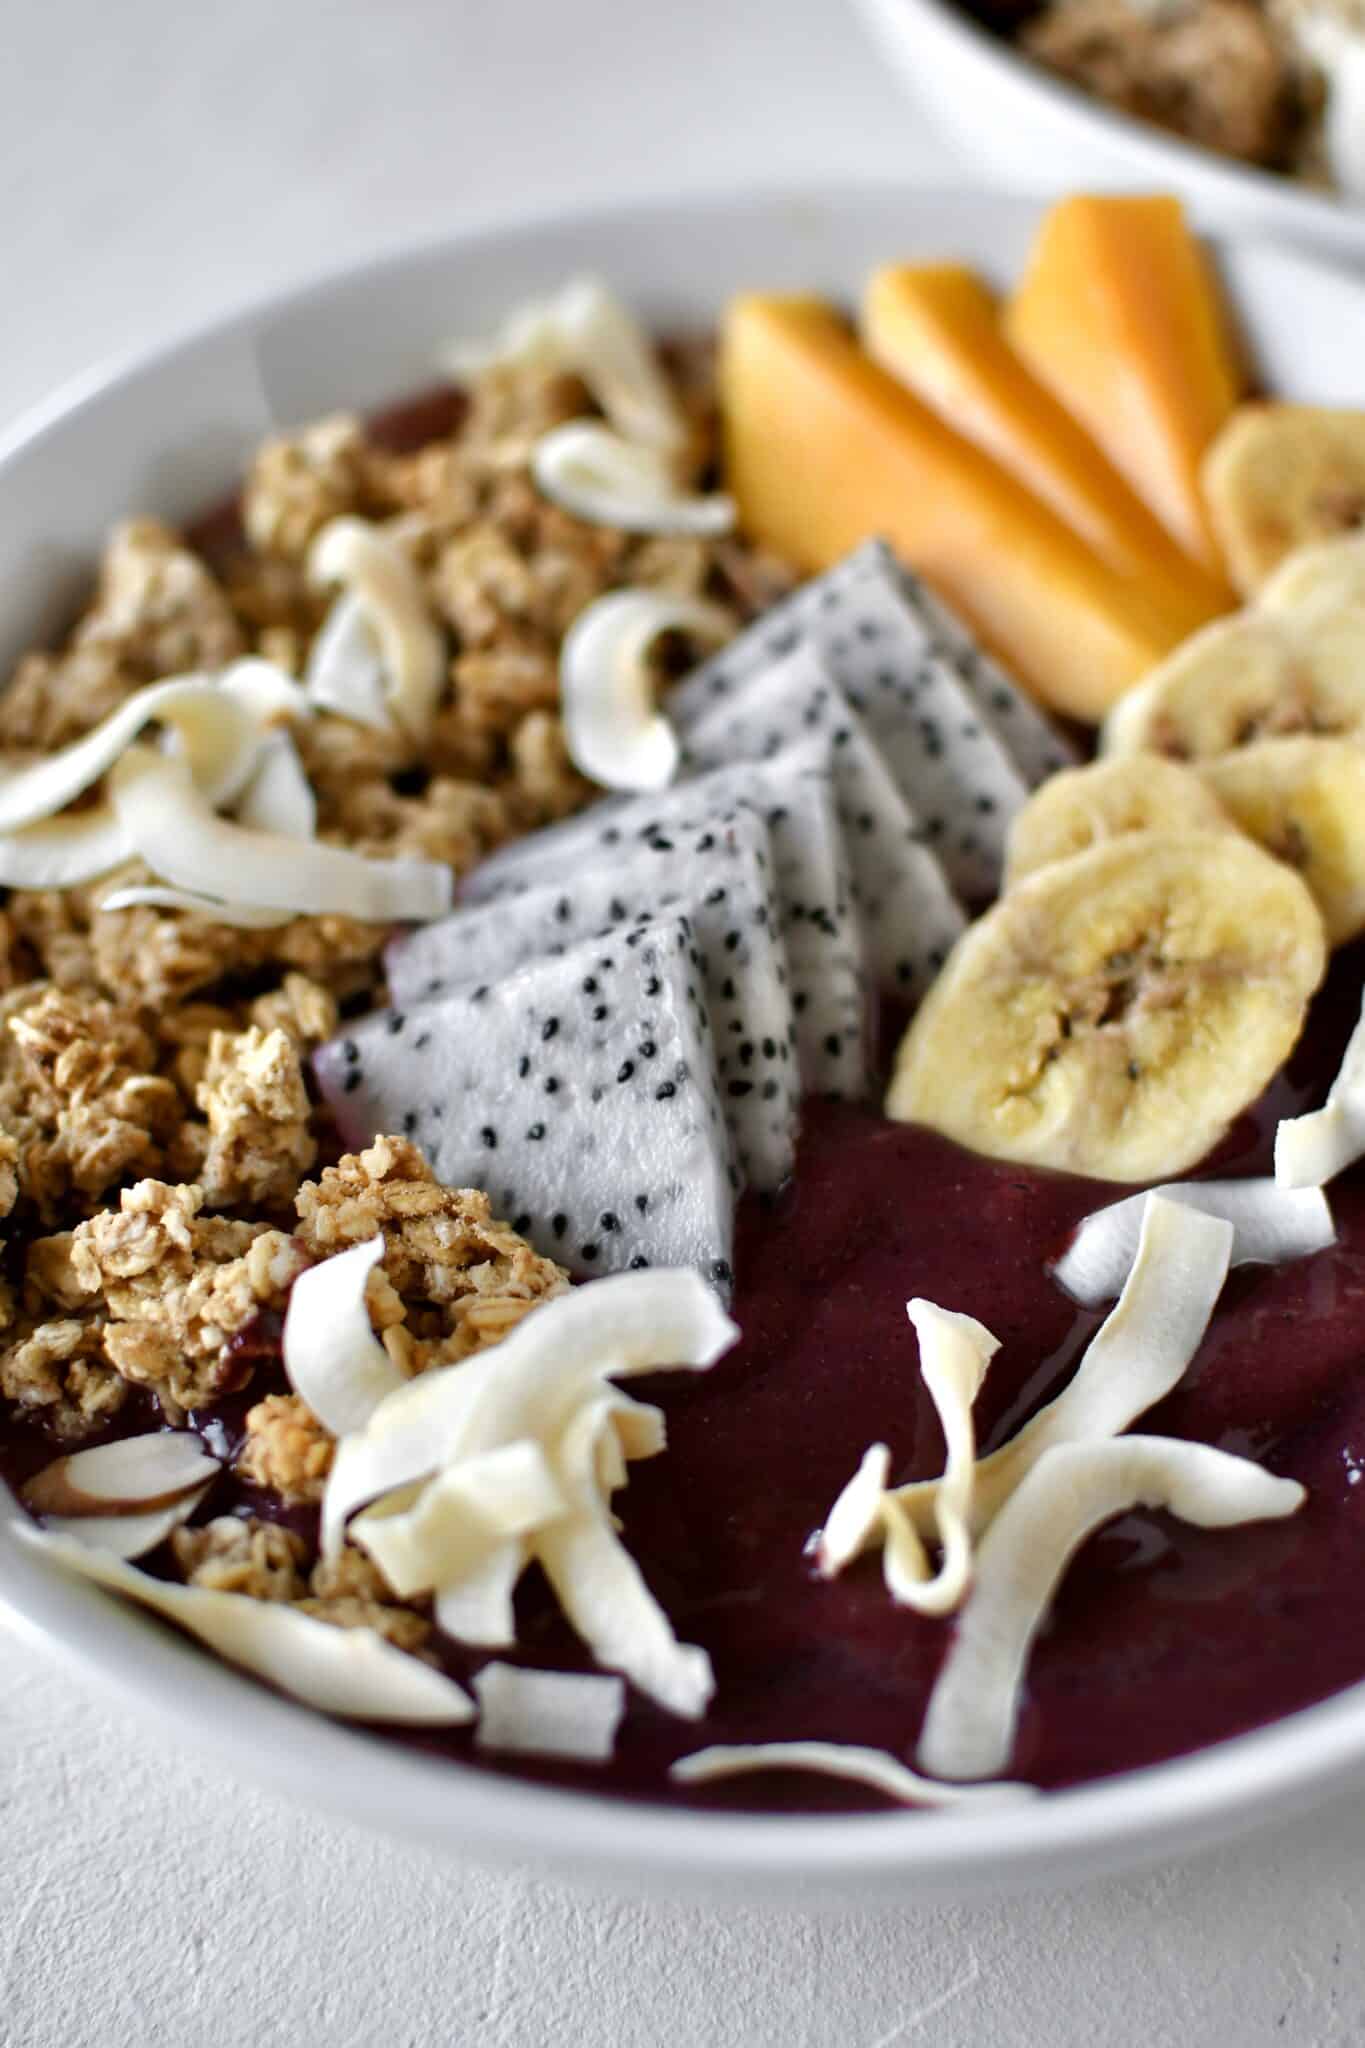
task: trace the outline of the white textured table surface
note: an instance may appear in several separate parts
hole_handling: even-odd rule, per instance
[[[1090,2048],[1091,2043],[1358,2043],[1365,2039],[1365,1953],[1359,1897],[1365,1801],[1343,1798],[1321,1816],[1192,1864],[1058,1898],[832,1919],[599,1901],[534,1880],[445,1865],[298,1813],[237,1786],[70,1682],[33,1648],[0,1632],[0,2041],[4,2048],[359,2048],[478,2043],[504,2048],[574,2041],[581,2048],[879,2048],[931,2039],[948,2047]],[[0,422],[76,369],[307,269],[462,221],[645,189],[876,174],[951,174],[868,58],[836,0],[636,0],[237,0],[233,8],[169,7],[164,0],[48,0],[7,11],[0,76]]]

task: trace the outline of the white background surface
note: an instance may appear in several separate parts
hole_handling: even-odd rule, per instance
[[[1359,1898],[1365,1800],[1342,1797],[1323,1815],[1194,1863],[1059,1898],[822,1918],[596,1899],[533,1879],[443,1864],[287,1809],[172,1750],[0,1628],[0,2042],[7,2048],[426,2048],[426,2044],[598,2048],[890,2048],[932,2040],[943,2048],[1089,2048],[1092,2043],[1332,2044],[1365,2042],[1365,1958]],[[533,208],[678,187],[876,175],[954,175],[877,70],[836,0],[329,0],[238,0],[229,8],[149,0],[43,0],[6,9],[0,71],[0,423],[72,372],[259,290],[394,239]]]

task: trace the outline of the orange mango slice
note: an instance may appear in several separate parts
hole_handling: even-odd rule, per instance
[[[970,442],[958,436],[861,350],[834,309],[819,299],[748,294],[731,302],[722,324],[719,381],[729,488],[746,531],[807,571],[820,571],[871,536],[881,535],[932,585],[1043,700],[1078,719],[1093,720],[1192,629],[1188,613],[1158,600],[1142,583],[1102,562],[1057,516]]]
[[[1015,352],[1001,329],[997,300],[984,282],[969,270],[953,265],[888,266],[873,274],[863,300],[859,334],[867,351],[955,430],[971,440],[1032,491],[1113,567],[1169,587],[1172,602],[1189,604],[1201,619],[1233,605],[1232,591],[1182,551],[1079,424]]]
[[[1024,276],[1005,312],[1005,333],[1034,373],[1088,432],[1179,545],[1214,573],[1222,573],[1218,550],[1202,495],[1199,472],[1204,454],[1242,396],[1244,380],[1210,266],[1174,197],[1076,196],[1056,205],[1043,221]]]

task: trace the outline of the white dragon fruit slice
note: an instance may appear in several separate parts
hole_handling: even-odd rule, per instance
[[[1031,789],[1079,759],[1078,752],[1048,715],[998,661],[984,650],[958,615],[919,578],[899,563],[884,544],[876,543],[865,553],[879,552],[887,573],[894,576],[907,603],[924,621],[938,652],[953,662],[986,721],[995,728]]]
[[[667,847],[682,833],[729,821],[741,811],[756,811],[769,829],[803,1085],[808,1091],[849,1100],[863,1099],[869,1088],[867,978],[862,929],[852,903],[846,848],[831,794],[828,739],[813,736],[766,764],[743,762],[707,773],[654,796],[606,800],[562,823],[522,839],[481,864],[460,886],[465,901],[492,902],[557,879],[577,865],[655,840]]]
[[[811,732],[825,735],[831,744],[831,778],[851,863],[857,901],[867,934],[872,971],[886,992],[913,1000],[925,993],[965,923],[964,914],[935,855],[924,842],[923,825],[904,800],[877,745],[808,642],[803,641],[788,655],[764,668],[686,730],[682,758],[692,768],[715,767],[738,758],[771,759],[791,741]]]
[[[470,906],[392,943],[385,958],[391,999],[397,1005],[418,1003],[506,975],[530,959],[561,953],[585,937],[675,911],[689,915],[701,956],[720,1090],[741,1175],[762,1191],[776,1190],[792,1173],[800,1102],[795,1024],[776,902],[767,829],[755,812],[740,811],[724,824],[718,820],[675,835],[666,847],[653,840],[588,861],[510,901]]]
[[[931,591],[901,568],[884,544],[873,541],[794,594],[672,691],[668,711],[684,735],[719,702],[742,692],[763,669],[808,642],[867,727],[955,887],[971,899],[991,894],[998,888],[1008,826],[1035,783],[1071,758],[1057,734]]]
[[[411,1009],[375,1013],[321,1047],[313,1060],[317,1079],[345,1142],[355,1147],[382,1133],[410,1136],[446,1185],[479,1187],[540,1251],[586,1276],[648,1265],[694,1266],[724,1290],[731,1279],[733,1204],[729,1142],[718,1094],[694,938],[687,918],[672,917],[613,933],[522,968],[503,979]]]

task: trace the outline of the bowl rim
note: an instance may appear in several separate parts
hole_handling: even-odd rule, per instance
[[[1365,244],[1365,201],[1355,203],[1339,193],[1320,190],[1279,172],[1243,163],[1113,106],[1029,58],[1011,42],[993,34],[956,0],[853,0],[866,19],[888,18],[897,12],[929,22],[943,41],[953,43],[966,59],[1006,75],[1050,112],[1054,121],[1098,139],[1110,150],[1120,145],[1132,159],[1132,173],[1180,184],[1189,195],[1210,202],[1253,199],[1275,212],[1277,225],[1338,237],[1342,247]]]
[[[731,1888],[753,1879],[768,1896],[820,1903],[820,1885],[932,1897],[1003,1892],[1036,1882],[1069,1883],[1231,1837],[1312,1802],[1353,1771],[1365,1771],[1365,1681],[1288,1716],[1193,1753],[1019,1803],[981,1809],[816,1815],[708,1812],[553,1787],[420,1752],[313,1712],[256,1683],[151,1617],[88,1583],[72,1580],[11,1536],[12,1513],[0,1518],[0,1613],[49,1653],[249,1779],[313,1808],[436,1848],[616,1882],[646,1878],[674,1889]],[[945,203],[1034,212],[1038,203],[969,186],[853,179],[619,201],[557,208],[392,245],[250,297],[151,344],[122,351],[62,383],[0,431],[0,469],[137,378],[365,281],[367,287],[439,260],[455,262],[509,241],[541,242],[572,226],[603,234],[664,233],[672,222],[886,205],[923,218]],[[1365,295],[1365,284],[1338,270],[1338,282]],[[15,1505],[0,1482],[0,1509]]]

